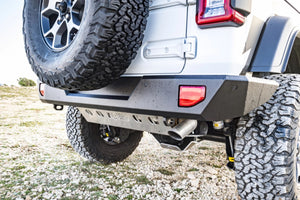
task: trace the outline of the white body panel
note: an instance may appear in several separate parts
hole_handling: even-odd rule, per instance
[[[241,27],[219,27],[203,29],[199,28],[195,21],[196,11],[196,5],[191,5],[193,6],[189,6],[189,12],[188,29],[188,37],[193,36],[197,38],[197,55],[195,59],[187,59],[185,67],[182,73],[186,75],[191,74],[201,74],[205,75],[212,74],[224,74],[239,75],[247,62],[249,55],[251,49],[247,49],[244,53],[245,47],[245,42],[247,39],[250,28],[251,23],[247,22]],[[194,20],[190,19],[194,18]]]
[[[176,73],[180,73],[185,64],[185,60],[182,56],[170,53],[171,52],[178,51],[178,42],[186,37],[186,24],[187,8],[186,1],[168,1],[156,0],[153,1],[148,20],[144,39],[143,44],[139,51],[137,56],[128,69],[126,73],[127,75],[136,74],[153,74]],[[160,56],[155,58],[145,58],[145,53],[149,52],[146,47],[150,45],[152,48],[152,53],[155,49],[157,53],[163,49],[162,53],[166,52],[170,54]],[[167,46],[165,45],[167,42]]]
[[[295,8],[300,12],[300,1],[298,0],[287,0],[287,2],[288,2]]]
[[[202,29],[197,25],[195,20],[196,12],[196,0],[185,1],[179,0],[175,1],[171,0],[154,0],[152,5],[143,43],[136,58],[130,66],[124,76],[163,75],[239,75],[245,73],[245,69],[249,66],[265,22],[272,16],[277,15],[286,16],[298,18],[299,13],[294,9],[284,0],[252,0],[252,8],[251,13],[246,19],[245,23],[239,27],[217,27]],[[287,0],[297,6],[299,0]],[[192,48],[186,42],[191,40],[195,41],[191,45],[196,47]],[[187,53],[184,51],[191,51]]]

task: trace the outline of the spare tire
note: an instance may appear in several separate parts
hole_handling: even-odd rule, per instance
[[[23,14],[23,31],[26,51],[28,58],[33,70],[37,75],[41,81],[51,86],[67,90],[89,90],[98,89],[105,86],[122,75],[135,57],[139,48],[142,43],[143,35],[146,25],[149,4],[148,0],[38,0],[25,0]]]

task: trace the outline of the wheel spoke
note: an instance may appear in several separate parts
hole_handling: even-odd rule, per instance
[[[68,32],[71,32],[73,28],[74,29],[77,31],[79,30],[80,26],[74,23],[73,23],[72,19],[67,23],[68,27]]]
[[[41,23],[43,35],[45,40],[49,47],[55,50],[62,50],[67,47],[71,44],[80,28],[80,27],[85,0],[72,0],[72,2],[69,0],[42,0],[42,4],[40,12],[41,12]]]
[[[75,15],[79,16],[80,14],[80,10],[76,9],[72,9],[72,14]]]
[[[47,12],[52,11],[53,13],[53,11],[58,13],[58,11],[56,7],[57,1],[53,0],[47,0],[49,1],[44,1],[44,4],[48,4],[43,6],[45,6],[43,10],[41,12],[42,16],[43,15]]]
[[[84,1],[86,0],[73,0],[72,3],[72,8],[82,8],[84,6],[85,2]]]
[[[73,0],[72,3],[72,8],[74,8],[74,7],[78,2],[78,0]]]
[[[60,24],[58,18],[56,21],[49,31],[44,34],[44,37],[49,37],[49,35],[52,35],[53,37],[52,48],[54,48],[60,46],[65,46],[62,43],[62,36],[66,30],[67,29],[63,27],[66,26],[66,20],[65,20],[62,22]]]
[[[44,32],[44,37],[48,37],[51,33],[54,37],[55,36],[62,24],[61,22],[59,25],[59,20],[57,19],[53,25],[50,29],[51,30],[48,30],[45,34]]]
[[[81,13],[84,7],[84,1],[82,0],[74,0],[72,4],[72,11],[71,11],[73,15],[77,15],[78,17],[83,13]]]
[[[76,34],[79,30],[80,26],[77,25],[73,23],[72,18],[67,24],[67,45],[69,45],[73,40]]]

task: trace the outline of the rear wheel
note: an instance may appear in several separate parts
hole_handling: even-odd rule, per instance
[[[295,75],[286,74],[282,75],[273,75],[266,78],[277,81],[280,85],[276,92],[268,102],[256,109],[246,116],[240,119],[236,135],[235,150],[235,159],[236,181],[239,194],[242,199],[297,199],[300,180],[299,155],[300,110],[300,75]]]
[[[92,161],[96,161],[104,163],[111,163],[121,161],[128,157],[136,148],[141,140],[143,133],[140,131],[135,131],[127,129],[114,127],[109,126],[105,125],[96,124],[87,122],[76,107],[69,107],[67,114],[66,125],[68,138],[73,148],[82,156]]]

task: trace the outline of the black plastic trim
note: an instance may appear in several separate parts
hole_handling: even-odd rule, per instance
[[[231,7],[240,13],[244,16],[248,16],[250,14],[252,7],[252,0],[231,0]]]
[[[299,29],[298,25],[294,23],[291,19],[287,17],[277,16],[273,16],[266,22],[265,27],[263,31],[253,59],[251,65],[251,72],[262,72],[279,73],[283,73],[286,69],[287,65],[292,49],[296,37],[299,37]]]
[[[107,99],[124,100],[128,100],[129,98],[129,96],[122,96],[114,95],[116,96],[110,95],[105,95],[89,94],[81,93],[77,92],[73,92],[65,91],[67,96],[75,96],[85,98],[92,98]]]

